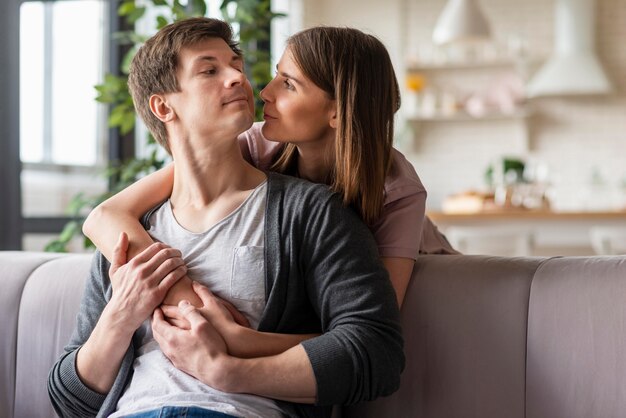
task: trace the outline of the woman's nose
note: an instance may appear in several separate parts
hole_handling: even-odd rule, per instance
[[[260,98],[265,102],[270,102],[271,100],[271,93],[272,79],[266,86],[266,87],[261,90],[259,94]]]

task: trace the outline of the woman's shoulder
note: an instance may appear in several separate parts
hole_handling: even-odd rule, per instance
[[[392,147],[392,164],[389,173],[386,178],[384,187],[385,191],[385,205],[399,199],[413,195],[425,194],[426,190],[423,185],[414,167],[402,153],[396,149]]]

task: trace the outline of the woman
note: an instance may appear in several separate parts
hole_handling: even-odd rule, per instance
[[[374,37],[350,28],[316,27],[298,33],[289,38],[286,50],[277,67],[277,75],[260,94],[264,102],[264,123],[258,123],[240,137],[240,143],[245,157],[258,167],[301,177],[314,182],[326,183],[343,198],[344,203],[353,207],[371,229],[377,242],[382,260],[388,270],[400,306],[403,299],[418,251],[429,253],[451,253],[455,252],[424,215],[426,192],[412,166],[399,152],[392,148],[394,115],[400,105],[399,88],[389,56],[383,44]],[[84,231],[110,260],[120,232],[127,231],[131,244],[130,257],[152,244],[152,240],[138,221],[142,214],[170,196],[173,182],[173,167],[169,166],[141,180],[102,204],[91,213],[84,225]],[[195,305],[200,301],[186,293]],[[175,303],[177,298],[168,298],[165,303]]]

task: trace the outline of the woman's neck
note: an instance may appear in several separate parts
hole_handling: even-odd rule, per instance
[[[310,144],[298,144],[297,176],[312,182],[317,183],[329,184],[331,180],[331,174],[334,161],[334,141],[329,140],[320,146],[320,143]]]

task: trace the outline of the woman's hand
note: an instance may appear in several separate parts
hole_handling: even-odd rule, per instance
[[[195,297],[201,300],[201,305],[199,310],[207,320],[211,321],[220,333],[226,333],[238,326],[249,328],[250,324],[246,317],[233,305],[229,302],[214,295],[209,289],[197,282],[193,282],[192,287]],[[182,315],[178,306],[167,304],[160,306],[166,319],[169,323],[182,329],[189,329],[190,324]]]
[[[216,296],[206,287],[194,281],[193,288],[202,301],[203,306],[196,310],[208,321],[226,343],[229,354],[234,357],[243,358],[265,357],[280,354],[297,345],[303,341],[315,337],[320,334],[285,334],[260,332],[251,328],[245,317],[228,302]],[[167,324],[181,330],[190,330],[191,326],[177,306],[161,306],[160,311],[162,316],[167,317]]]

